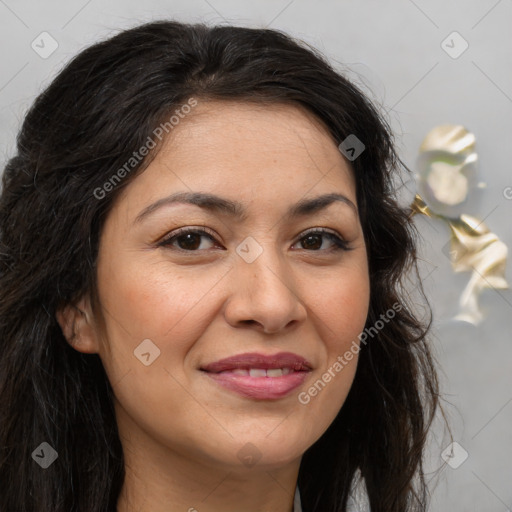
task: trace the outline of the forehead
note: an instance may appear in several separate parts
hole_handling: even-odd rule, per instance
[[[304,152],[309,150],[323,153],[322,163],[328,160],[340,162],[340,154],[333,138],[322,121],[298,103],[289,104],[224,101],[203,101],[199,100],[199,104],[190,115],[183,117],[178,126],[172,129],[162,148],[162,152],[193,149],[193,146],[200,147],[205,151],[229,154],[233,158],[243,159],[243,151],[252,156],[256,155],[263,160],[267,155],[278,156],[286,153],[288,157],[295,152],[298,159],[303,157]]]
[[[144,172],[131,183],[124,192],[130,195],[138,195],[141,199],[154,200],[166,192],[181,191],[200,191],[214,193],[236,199],[262,203],[295,202],[305,195],[337,191],[346,195],[356,203],[354,178],[351,168],[340,152],[333,138],[321,121],[301,105],[226,101],[202,101],[199,97],[198,104],[191,113],[182,117],[178,124],[174,125],[155,158]]]

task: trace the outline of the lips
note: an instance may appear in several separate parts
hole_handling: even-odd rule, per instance
[[[303,383],[312,368],[311,364],[300,356],[287,352],[283,352],[267,356],[256,353],[248,353],[230,357],[209,364],[201,368],[205,374],[222,387],[244,397],[259,400],[274,400],[284,397]]]
[[[308,361],[302,357],[289,352],[283,352],[268,356],[257,353],[247,353],[229,357],[209,364],[200,369],[212,373],[219,373],[227,371],[240,370],[266,370],[289,369],[293,371],[309,371],[313,368]]]

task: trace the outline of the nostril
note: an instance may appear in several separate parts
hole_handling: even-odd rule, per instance
[[[258,322],[254,320],[243,320],[242,323],[247,325],[258,324]]]

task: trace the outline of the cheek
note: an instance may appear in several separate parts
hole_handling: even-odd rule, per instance
[[[182,362],[188,350],[210,322],[213,309],[211,303],[215,296],[215,287],[229,269],[220,268],[201,271],[195,268],[177,270],[164,260],[156,260],[148,263],[136,258],[131,259],[118,259],[116,267],[99,265],[98,274],[101,301],[107,317],[107,337],[110,350],[124,366],[134,366],[133,352],[143,340],[149,339],[160,349],[160,355],[155,364],[167,366],[175,363],[180,358]],[[206,304],[210,304],[209,311],[205,310]]]
[[[369,279],[364,267],[360,270],[340,274],[338,279],[323,283],[312,302],[316,304],[314,315],[317,331],[322,339],[325,352],[321,367],[317,369],[315,379],[311,380],[298,397],[298,401],[308,412],[318,419],[311,434],[320,436],[333,420],[343,405],[352,385],[357,367],[360,345],[358,337],[364,328],[368,312],[369,302]]]
[[[310,302],[315,308],[315,315],[318,328],[324,333],[325,344],[331,353],[333,350],[342,351],[347,343],[350,345],[351,341],[357,337],[364,327],[368,313],[370,293],[369,279],[366,266],[362,265],[343,270],[336,276],[309,283],[310,289],[314,283],[316,291],[310,294]]]
[[[161,438],[163,430],[168,432],[169,438],[179,437],[181,431],[186,429],[178,418],[189,418],[192,409],[186,390],[190,388],[190,376],[185,370],[185,362],[188,354],[197,340],[210,324],[217,310],[212,305],[216,299],[216,284],[221,282],[226,269],[184,272],[179,274],[166,262],[160,260],[146,265],[135,262],[119,261],[116,268],[99,267],[100,296],[106,317],[108,348],[100,355],[118,402],[124,411],[155,438]],[[150,363],[145,365],[143,354],[148,354],[145,361]]]

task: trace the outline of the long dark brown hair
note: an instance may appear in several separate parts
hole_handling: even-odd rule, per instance
[[[126,30],[77,54],[35,100],[18,132],[16,154],[8,160],[2,178],[0,212],[0,512],[70,512],[115,511],[124,476],[124,460],[113,408],[113,392],[98,354],[82,354],[69,346],[56,320],[56,310],[89,292],[95,297],[97,252],[102,225],[120,192],[146,167],[157,150],[152,151],[100,199],[95,194],[147,140],[159,124],[190,98],[265,102],[270,110],[275,103],[301,104],[317,116],[338,144],[352,134],[365,144],[365,151],[351,163],[357,185],[357,199],[368,255],[371,289],[370,307],[366,326],[373,326],[397,301],[402,307],[390,322],[362,347],[356,376],[346,402],[327,431],[303,456],[298,481],[304,512],[344,512],[352,479],[358,471],[363,476],[372,512],[426,511],[428,492],[422,463],[426,437],[438,404],[438,381],[426,337],[432,318],[425,319],[416,312],[404,287],[405,276],[417,275],[416,232],[408,211],[394,200],[394,177],[403,166],[397,155],[388,123],[362,92],[313,49],[276,30],[157,21]],[[57,450],[59,459],[44,471],[33,461],[32,452],[44,441]]]

